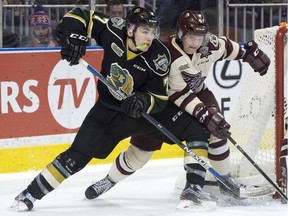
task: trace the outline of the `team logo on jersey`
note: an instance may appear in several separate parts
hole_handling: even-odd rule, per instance
[[[111,18],[112,26],[114,26],[116,28],[120,29],[121,31],[122,29],[125,25],[125,20],[121,18],[117,17],[113,17]]]
[[[154,64],[156,68],[157,71],[159,69],[165,72],[166,70],[167,72],[168,66],[168,59],[166,55],[165,54],[161,55],[158,54],[158,55],[157,59],[153,60]]]
[[[202,77],[201,71],[196,74],[191,74],[185,71],[181,71],[181,74],[183,79],[187,84],[190,89],[194,92],[197,92],[198,88],[202,85],[206,77]]]
[[[127,95],[131,94],[133,90],[133,84],[134,86],[133,78],[126,69],[121,68],[117,63],[113,63],[111,66],[110,71],[110,75],[107,76],[107,80],[113,84],[116,88],[120,90]],[[109,89],[112,95],[119,100],[123,99]]]
[[[111,45],[111,49],[120,57],[123,57],[121,56],[125,53],[124,52],[118,45],[113,42]]]

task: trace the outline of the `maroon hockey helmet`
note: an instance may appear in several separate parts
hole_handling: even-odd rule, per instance
[[[144,25],[153,28],[158,28],[159,26],[159,21],[152,10],[140,7],[135,7],[129,11],[126,18],[128,26],[129,24],[133,24],[137,26],[142,25]]]
[[[205,36],[208,32],[209,28],[209,26],[205,17],[203,13],[200,11],[185,10],[185,11],[181,13],[180,17],[178,18],[176,30],[177,35],[180,39],[187,33],[189,33],[197,35],[201,35]]]

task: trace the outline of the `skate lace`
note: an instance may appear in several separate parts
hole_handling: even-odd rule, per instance
[[[110,178],[106,177],[105,178],[99,181],[92,185],[92,187],[96,193],[97,194],[99,195],[106,192],[107,191],[116,184],[110,180],[108,179]]]

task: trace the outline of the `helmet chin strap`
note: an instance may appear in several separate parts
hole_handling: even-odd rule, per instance
[[[128,38],[131,39],[134,45],[137,50],[141,51],[147,47],[147,44],[145,43],[142,45],[137,46],[136,43],[134,35],[134,32],[132,37],[128,35]]]
[[[128,38],[131,39],[136,49],[138,49],[136,43],[134,35],[134,32],[132,37],[128,35]]]
[[[137,46],[136,43],[134,35],[133,37],[127,37],[131,39],[134,45],[137,50],[141,51],[148,46],[146,45],[148,44],[145,44]]]

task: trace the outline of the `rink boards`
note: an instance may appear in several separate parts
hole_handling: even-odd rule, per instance
[[[0,135],[0,173],[25,171],[41,169],[61,152],[68,148],[72,141],[85,116],[97,99],[96,81],[95,76],[82,66],[69,66],[67,62],[60,59],[59,48],[52,49],[9,49],[0,51],[0,126],[1,130]],[[101,68],[101,62],[103,55],[103,51],[99,46],[88,49],[84,59],[99,71]],[[113,153],[105,160],[94,160],[90,163],[111,163],[118,155],[122,151],[126,149],[129,144],[129,139],[122,141]],[[155,154],[154,158],[181,157],[183,153],[176,147],[172,147],[166,146],[167,151],[162,151]]]
[[[59,48],[46,49],[0,49],[0,159],[0,173],[40,169],[53,159],[60,153],[69,147],[85,116],[97,99],[96,77],[81,65],[69,66],[67,62],[60,59]],[[223,61],[213,65],[206,81],[210,87],[215,93],[220,106],[224,114],[228,118],[237,98],[243,73],[247,64],[240,61]],[[104,51],[99,47],[89,47],[84,59],[96,69],[100,71]],[[183,151],[176,145],[172,146],[164,145],[163,149],[155,153],[154,158],[182,157]],[[129,143],[129,139],[122,141],[115,151],[106,159],[101,161],[93,160],[92,163],[111,163],[122,150],[126,149]]]

